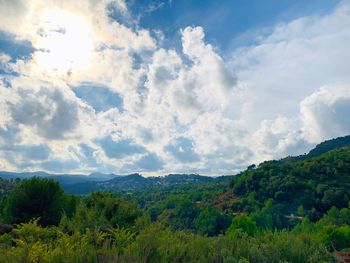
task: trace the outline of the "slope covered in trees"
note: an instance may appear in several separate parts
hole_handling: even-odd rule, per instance
[[[316,157],[310,158],[304,160],[284,159],[280,161],[270,161],[262,163],[255,169],[250,169],[243,172],[232,180],[232,186],[235,194],[241,197],[235,206],[233,210],[249,212],[257,210],[266,206],[273,206],[281,214],[298,213],[302,216],[306,216],[313,220],[317,220],[333,206],[340,208],[348,206],[350,191],[350,147],[345,147],[328,152]]]
[[[307,154],[307,157],[313,157],[318,156],[324,153],[350,145],[350,135],[348,136],[346,136],[333,139],[325,141],[319,144]]]

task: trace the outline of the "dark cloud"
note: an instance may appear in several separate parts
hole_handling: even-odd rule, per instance
[[[102,148],[107,157],[117,159],[119,159],[136,154],[143,153],[146,151],[145,148],[136,144],[129,139],[124,139],[119,141],[115,141],[109,136],[104,138],[97,141],[97,142]]]
[[[62,93],[58,90],[51,91],[42,89],[35,94],[27,92],[21,92],[22,98],[17,104],[9,104],[10,111],[13,119],[16,123],[18,123],[34,127],[39,135],[47,139],[63,139],[67,133],[73,131],[78,122],[78,110],[76,104],[64,97]]]
[[[84,101],[91,106],[98,112],[105,111],[111,108],[118,108],[119,111],[123,111],[123,100],[120,95],[103,86],[92,84],[94,83],[84,83],[83,85],[72,87],[72,89],[76,96]]]
[[[195,153],[192,140],[189,139],[184,137],[180,137],[175,140],[172,144],[165,146],[165,151],[166,151],[173,155],[178,161],[185,162],[195,162],[200,160],[200,159],[199,155]]]

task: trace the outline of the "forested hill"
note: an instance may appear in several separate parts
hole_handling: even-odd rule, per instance
[[[250,169],[243,172],[232,180],[231,185],[235,194],[240,197],[239,202],[235,205],[234,210],[247,212],[265,208],[272,213],[283,215],[293,213],[308,217],[313,220],[317,220],[333,206],[340,208],[348,206],[350,194],[350,146],[329,151],[320,155],[302,160],[287,158],[280,161],[269,161],[262,163],[255,169]]]
[[[305,159],[315,157],[327,152],[337,149],[347,146],[350,146],[350,135],[342,137],[340,137],[329,140],[327,140],[319,144],[307,154],[296,157],[294,158]]]
[[[308,157],[314,157],[332,150],[342,148],[340,147],[349,146],[350,144],[350,134],[349,136],[341,137],[334,139],[328,140],[317,145],[314,149],[309,152]]]

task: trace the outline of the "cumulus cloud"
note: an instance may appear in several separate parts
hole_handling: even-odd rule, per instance
[[[305,97],[314,92],[322,86],[350,82],[350,77],[348,73],[350,54],[348,47],[344,43],[350,42],[350,6],[347,1],[343,1],[330,13],[320,16],[315,15],[298,18],[287,23],[282,23],[272,29],[270,34],[257,37],[256,44],[235,50],[231,58],[231,65],[237,75],[241,85],[245,86],[250,105],[246,109],[244,116],[245,122],[253,129],[257,129],[262,119],[273,119],[282,114],[288,117],[296,115],[299,109],[299,104]]]
[[[256,149],[257,160],[260,161],[273,158],[276,156],[295,155],[305,153],[312,148],[312,146],[325,140],[341,136],[345,136],[350,134],[350,122],[347,116],[350,114],[350,89],[349,85],[329,85],[321,88],[303,99],[300,103],[299,114],[292,118],[288,118],[284,116],[279,116],[275,119],[261,121],[261,127],[253,134],[251,147]]]
[[[278,157],[283,157],[289,155],[299,155],[307,151],[310,146],[306,141],[303,133],[300,127],[301,121],[297,118],[289,119],[283,116],[280,116],[275,119],[271,120],[265,120],[261,122],[261,125],[257,131],[253,134],[250,146],[254,150],[255,154],[255,162],[260,162],[264,160],[272,159]]]
[[[322,87],[317,91],[307,97],[301,102],[300,107],[301,116],[303,121],[305,136],[309,142],[316,143],[326,139],[330,139],[339,136],[350,135],[350,120],[349,116],[350,112],[350,85],[338,85],[336,86],[326,86]]]
[[[148,72],[146,86],[150,90],[146,102],[146,103],[155,105],[164,106],[173,114],[180,123],[187,125],[194,121],[202,113],[212,111],[223,111],[227,105],[233,89],[236,83],[234,75],[229,71],[221,57],[214,51],[211,45],[205,43],[203,29],[199,27],[187,27],[182,32],[183,53],[192,61],[188,66],[174,50],[167,51],[162,49],[154,53],[152,63]]]
[[[202,27],[187,27],[182,32],[182,40],[183,52],[195,63],[189,72],[189,85],[191,85],[191,76],[198,76],[194,81],[197,89],[196,94],[200,103],[208,110],[224,109],[228,102],[228,92],[236,85],[236,79],[232,72],[230,72],[223,60],[214,50],[210,44],[206,44],[204,40],[205,35]]]
[[[22,98],[15,104],[10,103],[9,108],[12,118],[15,122],[35,129],[38,134],[43,137],[50,140],[53,139],[63,139],[69,132],[73,132],[79,120],[77,114],[77,109],[73,103],[66,99],[62,93],[58,90],[50,91],[46,89],[42,89],[38,92],[34,93],[26,91],[20,91]]]

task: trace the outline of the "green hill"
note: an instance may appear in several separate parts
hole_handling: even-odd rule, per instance
[[[325,141],[319,144],[306,155],[309,157],[313,157],[318,156],[324,153],[328,152],[332,150],[341,148],[350,145],[350,134],[349,136],[341,137]]]
[[[277,206],[280,213],[286,214],[299,212],[313,220],[317,220],[327,211],[333,206],[340,208],[348,206],[350,194],[350,147],[345,147],[338,149],[326,151],[338,145],[336,140],[332,140],[332,144],[324,144],[310,152],[317,157],[311,157],[303,160],[293,159],[284,159],[280,161],[268,161],[261,164],[255,169],[246,170],[232,180],[231,184],[235,194],[241,197],[241,203],[237,203],[235,209],[246,211],[255,210],[264,207],[267,201],[273,202]]]

